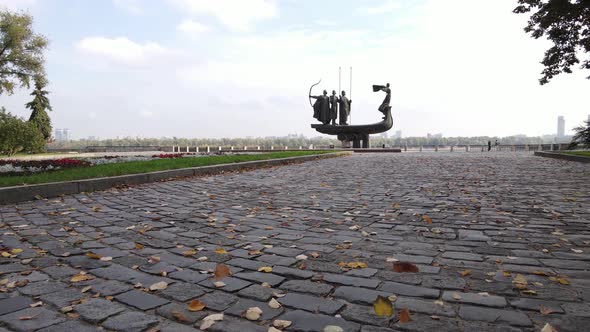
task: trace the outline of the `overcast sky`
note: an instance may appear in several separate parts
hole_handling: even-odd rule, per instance
[[[338,67],[342,66],[342,89],[349,91],[349,67],[353,67],[352,93],[352,124],[377,122],[381,118],[377,108],[384,96],[382,92],[372,93],[371,84],[391,83],[394,130],[402,130],[404,136],[422,136],[428,133],[442,133],[446,136],[512,135],[517,134],[538,135],[555,133],[558,115],[565,115],[567,132],[588,118],[589,71],[560,76],[544,87],[537,84],[543,67],[539,63],[549,42],[532,39],[522,31],[527,17],[511,13],[516,0],[373,0],[369,1],[261,0],[0,0],[0,6],[27,11],[34,15],[36,31],[48,37],[47,67],[54,128],[69,128],[75,138],[91,136],[206,137],[281,136],[291,133],[318,136],[310,127],[314,120],[307,96],[309,87],[321,78],[322,82],[312,93],[338,89]],[[13,113],[28,117],[24,105],[31,91],[21,90],[11,96],[0,95],[0,103]]]

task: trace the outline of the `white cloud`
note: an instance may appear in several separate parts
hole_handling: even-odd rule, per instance
[[[142,5],[140,4],[140,0],[112,0],[114,5],[117,7],[129,12],[133,14],[140,14],[144,12]]]
[[[215,17],[223,24],[233,30],[249,30],[256,21],[274,18],[280,14],[275,0],[175,0],[174,2],[184,10],[188,10],[190,13],[198,15],[210,15]]]
[[[403,7],[403,5],[401,1],[397,0],[388,0],[386,1],[380,5],[376,6],[364,7],[360,8],[360,11],[365,13],[372,14],[382,14],[388,12],[404,8]]]
[[[187,33],[193,34],[197,34],[205,32],[209,30],[209,27],[203,24],[196,21],[190,19],[186,19],[178,25],[177,26],[177,30]]]
[[[11,10],[28,10],[35,6],[37,4],[37,0],[0,0],[0,8],[5,8]]]
[[[78,51],[91,55],[99,56],[117,62],[128,64],[145,64],[152,58],[168,54],[171,52],[156,43],[150,42],[142,44],[134,42],[125,37],[110,38],[104,37],[88,37],[79,41],[76,45]]]
[[[145,118],[149,118],[153,117],[154,113],[151,111],[143,110],[139,112],[138,111],[138,115],[141,117]]]

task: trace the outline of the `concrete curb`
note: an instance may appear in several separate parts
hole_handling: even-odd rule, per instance
[[[115,186],[124,185],[134,185],[161,181],[171,179],[185,177],[220,174],[226,172],[245,170],[250,170],[266,167],[284,165],[295,162],[302,162],[335,157],[350,155],[352,152],[336,152],[324,154],[274,159],[227,164],[169,170],[145,173],[118,176],[61,182],[7,187],[0,188],[0,205],[29,201],[36,199],[39,197],[48,198],[64,195],[105,190]]]
[[[590,163],[590,157],[581,156],[565,154],[564,153],[548,152],[541,152],[537,151],[533,154],[536,156],[558,159],[563,160],[573,161],[586,163]]]

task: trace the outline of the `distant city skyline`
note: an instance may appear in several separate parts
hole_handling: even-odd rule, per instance
[[[583,71],[557,77],[542,87],[537,83],[543,68],[540,62],[549,42],[533,39],[523,31],[527,17],[511,13],[517,1],[454,0],[383,0],[351,1],[274,0],[212,1],[175,0],[160,1],[114,0],[74,2],[69,0],[0,0],[0,7],[28,11],[34,18],[34,31],[46,35],[51,42],[47,54],[48,92],[54,111],[50,113],[54,128],[71,128],[73,139],[85,136],[198,137],[207,138],[284,136],[295,131],[310,137],[319,135],[309,127],[314,121],[308,99],[308,88],[321,78],[323,82],[313,89],[313,94],[338,88],[338,67],[342,67],[342,87],[352,99],[352,124],[374,123],[381,119],[377,108],[385,95],[371,91],[371,84],[391,83],[394,126],[388,136],[401,129],[406,137],[425,136],[429,133],[443,133],[447,136],[509,136],[521,134],[540,136],[555,132],[555,116],[562,115],[567,120],[563,135],[570,135],[587,117],[587,93],[590,83]],[[28,118],[24,104],[30,100],[30,90],[20,88],[13,96],[0,95],[0,104],[13,114]],[[349,67],[355,71],[350,92]]]

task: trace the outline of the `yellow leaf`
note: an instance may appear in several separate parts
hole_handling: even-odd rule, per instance
[[[521,289],[525,289],[528,284],[528,282],[524,276],[525,275],[519,274],[517,274],[515,278],[512,281],[513,284],[516,288]]]
[[[8,258],[12,256],[10,253],[2,251],[4,252],[1,253],[2,257]]]
[[[471,275],[472,271],[470,270],[462,270],[464,271],[460,271],[459,274],[463,277],[467,277],[465,276]]]
[[[135,243],[135,249],[140,250],[144,248],[144,247],[143,245],[139,243]]]
[[[271,273],[272,271],[272,267],[264,266],[266,267],[261,267],[257,270],[260,272]]]
[[[524,290],[520,292],[523,294],[528,295],[537,295],[537,292],[533,290]]]
[[[215,250],[215,253],[220,254],[228,254],[228,253],[225,249],[221,248],[219,248]]]
[[[94,276],[86,274],[79,274],[72,276],[73,277],[69,280],[72,282],[78,282],[90,280],[94,279]]]
[[[13,249],[11,251],[12,254],[17,254],[23,252],[23,249],[17,248]]]
[[[386,297],[378,296],[376,300],[373,303],[373,307],[375,312],[377,316],[384,317],[391,317],[393,314],[393,305],[391,301],[387,298]]]
[[[352,262],[344,263],[346,262],[340,262],[338,265],[341,267],[345,267],[354,269],[367,268],[368,265],[366,263],[357,261]]]

